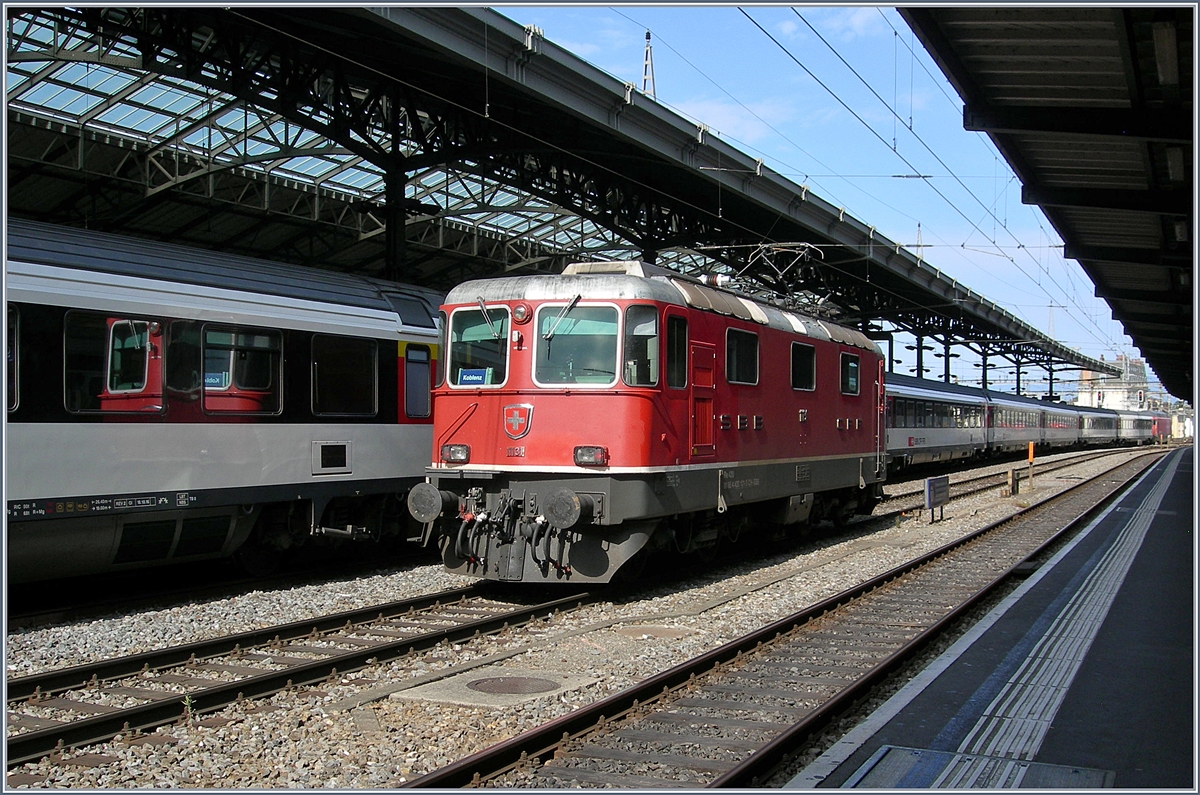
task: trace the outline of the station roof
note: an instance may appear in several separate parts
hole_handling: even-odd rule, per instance
[[[422,284],[444,290],[469,277],[557,271],[570,260],[643,258],[688,274],[724,273],[746,292],[777,296],[785,306],[872,331],[898,330],[938,338],[1025,363],[1080,367],[1115,374],[1116,369],[1063,346],[811,192],[551,42],[486,8],[296,7],[8,8],[7,30],[8,212],[19,216]]]
[[[1176,6],[991,8],[967,5],[899,9],[963,99],[965,129],[986,132],[1022,182],[1022,202],[1039,205],[1065,243],[1065,256],[1078,261],[1168,392],[1181,399],[1193,398],[1194,271],[1194,5]]]

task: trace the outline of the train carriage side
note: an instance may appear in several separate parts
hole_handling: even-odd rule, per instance
[[[887,405],[887,450],[890,468],[897,471],[911,465],[968,458],[982,454],[987,447],[987,433],[984,424],[986,400],[980,391],[967,387],[889,373],[886,377]]]
[[[1109,409],[1086,407],[1077,407],[1076,409],[1080,416],[1080,443],[1087,446],[1098,446],[1111,445],[1117,441],[1118,416],[1117,412]]]
[[[1140,445],[1152,442],[1154,438],[1154,415],[1148,411],[1124,411],[1118,410],[1117,437],[1119,442],[1123,444]]]
[[[1049,449],[1076,446],[1080,440],[1080,416],[1074,407],[1050,402],[1045,402],[1042,409],[1043,446]]]
[[[988,406],[988,446],[991,453],[1000,454],[1027,449],[1029,442],[1039,445],[1043,444],[1044,437],[1042,425],[1043,408],[1040,401],[987,390]]]
[[[784,312],[639,262],[570,265],[562,275],[502,278],[464,283],[450,292],[444,306],[446,368],[434,393],[436,408],[434,458],[427,485],[413,488],[409,509],[440,541],[447,567],[476,576],[509,581],[605,582],[643,547],[692,552],[738,536],[760,518],[787,524],[872,510],[883,474],[881,358],[877,347],[857,332]]]
[[[363,540],[408,532],[402,497],[422,476],[432,435],[429,385],[437,357],[436,294],[416,288],[12,219],[8,226],[8,558],[10,583],[239,555],[252,570],[269,564],[281,550],[321,537]]]

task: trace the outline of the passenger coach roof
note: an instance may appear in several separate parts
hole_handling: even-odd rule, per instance
[[[1075,406],[1059,403],[989,390],[985,392],[989,400],[999,403],[1014,404],[1019,404],[1033,408],[1048,410],[1058,410],[1075,411]]]
[[[900,387],[913,390],[918,390],[973,398],[977,400],[983,400],[985,396],[983,390],[963,385],[917,378],[889,372],[885,374],[885,384],[889,387]]]
[[[400,313],[405,324],[430,326],[441,296],[432,290],[346,274],[287,265],[242,256],[221,254],[210,251],[10,218],[7,223],[7,260],[87,270],[330,303]],[[423,307],[424,318],[413,317],[416,304]]]

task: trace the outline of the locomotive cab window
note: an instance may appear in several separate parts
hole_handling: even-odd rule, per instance
[[[618,310],[611,306],[580,306],[575,302],[562,305],[544,305],[538,309],[536,325],[534,380],[539,385],[577,384],[608,385],[615,383],[617,370]]]
[[[18,366],[19,350],[18,346],[19,314],[16,307],[7,306],[7,332],[6,343],[7,365],[7,410],[12,411],[16,409],[18,400]]]
[[[860,361],[859,356],[852,354],[842,353],[840,370],[841,390],[843,394],[855,395],[859,394],[860,389],[859,380],[859,367]]]
[[[801,343],[793,342],[791,346],[791,385],[794,390],[810,391],[815,390],[816,369],[815,352],[814,346]]]
[[[726,343],[726,377],[728,382],[741,384],[756,385],[758,381],[758,335],[735,329],[728,329]]]
[[[448,339],[448,380],[450,386],[473,387],[501,385],[506,380],[508,351],[509,313],[507,307],[487,307],[486,314],[479,308],[468,308],[456,310],[451,317]]]
[[[281,333],[273,331],[206,326],[203,333],[204,389],[203,403],[205,411],[224,413],[277,413],[281,407],[280,365],[281,361]]]
[[[659,379],[659,353],[658,312],[654,306],[642,305],[635,305],[627,308],[625,315],[623,382],[630,386],[657,386]]]
[[[687,386],[688,358],[688,326],[686,318],[678,315],[668,315],[666,323],[667,327],[666,343],[667,349],[667,384],[669,388],[682,389]]]
[[[448,324],[448,318],[444,311],[439,310],[437,314],[438,342],[436,350],[444,352],[448,350],[447,342]],[[440,387],[444,384],[445,378],[445,370],[440,361],[432,374],[434,387]]]
[[[377,343],[369,339],[315,334],[312,339],[311,377],[312,381],[312,407],[314,415],[346,415],[373,416],[377,410]],[[428,377],[426,377],[426,392],[428,392]]]
[[[108,380],[107,388],[110,393],[137,392],[145,389],[148,374],[149,356],[149,323],[125,319],[113,322],[110,329]]]

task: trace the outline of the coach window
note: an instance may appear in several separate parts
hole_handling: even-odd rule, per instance
[[[200,324],[195,321],[174,320],[168,327],[165,357],[165,376],[167,389],[173,392],[178,399],[191,400],[199,399],[199,394],[202,384],[202,359],[200,351]]]
[[[481,308],[466,308],[455,311],[451,318],[448,338],[449,386],[490,386],[502,384],[506,379],[508,349],[509,313],[506,307],[488,307],[485,315]]]
[[[377,342],[371,339],[315,334],[312,339],[311,350],[312,405],[314,415],[371,416],[377,413]],[[424,383],[428,394],[428,375]]]
[[[19,314],[16,307],[8,306],[7,311],[7,335],[6,342],[7,364],[7,411],[12,411],[16,409],[18,392],[17,386],[18,370],[17,366],[18,350]]]
[[[433,319],[434,314],[426,303],[418,297],[394,292],[385,292],[385,297],[400,316],[401,322],[405,325],[427,328],[433,328],[435,324]]]
[[[678,315],[669,315],[667,319],[666,350],[667,362],[667,385],[671,388],[681,389],[687,387],[688,349],[688,326],[686,318]]]
[[[801,343],[793,342],[791,346],[791,385],[794,390],[810,391],[815,390],[815,350],[814,346]]]
[[[109,341],[111,324],[123,321],[117,318],[108,318],[100,314],[71,311],[66,315],[64,331],[64,404],[67,410],[73,412],[102,411],[102,398],[107,392],[110,366]],[[123,360],[128,367],[133,364],[132,356]]]
[[[563,305],[543,305],[537,312],[534,381],[540,385],[580,384],[611,385],[616,379],[618,328],[618,310],[611,306],[580,306],[575,302]]]
[[[431,352],[429,347],[425,345],[411,344],[406,347],[405,356],[405,415],[411,418],[425,418],[431,415]]]
[[[657,386],[659,379],[659,357],[658,312],[654,306],[644,305],[634,305],[627,308],[625,315],[623,380],[628,386]]]
[[[254,329],[206,326],[203,337],[204,385],[204,409],[211,412],[250,413],[277,413],[281,407],[281,383],[280,373],[282,341],[280,332]]]
[[[735,329],[728,329],[726,344],[726,377],[728,382],[741,384],[756,385],[758,381],[758,335]]]
[[[855,395],[859,394],[859,356],[851,354],[841,353],[841,392],[844,394]]]

